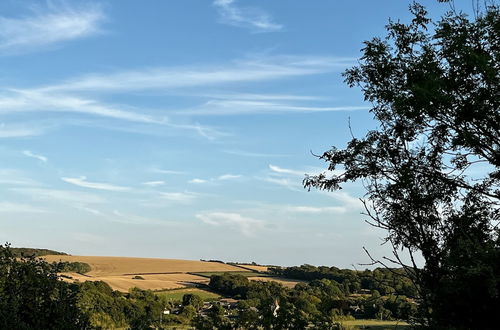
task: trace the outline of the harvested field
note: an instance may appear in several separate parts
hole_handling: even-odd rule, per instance
[[[196,283],[204,284],[208,283],[208,278],[187,273],[189,272],[244,272],[244,269],[221,263],[171,259],[141,258],[113,257],[77,256],[69,256],[54,255],[42,257],[49,262],[60,261],[77,262],[83,262],[89,264],[92,270],[84,275],[75,273],[63,273],[72,279],[64,279],[68,281],[103,281],[107,283],[115,290],[126,292],[131,288],[136,287],[143,289],[155,290],[185,288],[186,287],[196,285]],[[133,279],[134,275],[139,275],[142,279]]]
[[[268,271],[268,267],[266,266],[248,265],[241,265],[244,266],[246,268],[251,269],[258,272],[266,272]]]
[[[277,282],[281,284],[286,287],[291,288],[295,287],[296,284],[300,283],[304,283],[304,281],[295,280],[291,280],[282,278],[267,276],[264,277],[258,276],[254,277],[248,277],[249,280],[258,281],[266,281],[264,282],[272,281]]]
[[[145,280],[138,279],[134,279],[129,275],[125,276],[121,275],[109,276],[99,276],[91,277],[75,273],[63,273],[62,275],[71,277],[71,279],[63,278],[67,281],[77,281],[81,282],[88,281],[103,281],[110,285],[115,290],[124,292],[128,292],[130,288],[137,287],[141,289],[148,290],[174,289],[181,288],[186,288],[187,282],[169,279],[170,278],[147,278],[147,275],[141,275]],[[198,282],[203,282],[204,278],[197,278]]]
[[[87,275],[94,276],[122,275],[131,274],[150,274],[173,273],[202,272],[232,272],[245,271],[240,268],[221,263],[190,260],[147,258],[115,257],[85,256],[70,256],[53,255],[42,257],[49,262],[57,261],[82,262],[89,264],[92,269]]]
[[[245,271],[244,269],[241,269],[241,271],[233,272],[235,271],[227,272],[201,272],[191,273],[191,274],[209,278],[213,275],[221,275],[228,274],[235,275],[239,275],[247,277],[257,277],[255,276],[264,277],[268,276],[265,274],[259,274],[255,272],[247,271],[249,270]]]

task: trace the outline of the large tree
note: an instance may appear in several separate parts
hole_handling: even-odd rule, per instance
[[[391,20],[387,26],[387,36],[365,42],[359,65],[344,72],[347,85],[360,87],[366,100],[373,105],[371,111],[379,127],[361,138],[353,138],[344,149],[334,147],[319,157],[327,162],[329,172],[305,178],[304,186],[330,190],[341,189],[344,182],[361,180],[366,187],[365,208],[370,223],[387,231],[386,241],[393,246],[394,256],[384,258],[403,267],[420,292],[421,324],[436,328],[493,328],[500,317],[500,244],[498,223],[500,219],[500,13],[498,5],[489,0],[474,8],[473,18],[453,9],[435,23],[429,19],[425,8],[415,3],[410,8],[414,18],[407,24]],[[414,257],[417,253],[423,257],[424,265],[419,268]],[[409,262],[405,264],[401,258],[403,249],[409,256]],[[338,175],[330,175],[334,169],[342,172]]]
[[[58,265],[50,264],[33,256],[20,257],[16,258],[13,254],[8,245],[4,246],[0,245],[0,329],[88,329],[88,320],[80,311],[77,306],[79,287],[75,284],[70,284],[62,281],[57,274],[59,270]]]

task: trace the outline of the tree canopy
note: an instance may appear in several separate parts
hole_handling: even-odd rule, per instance
[[[330,190],[341,189],[344,182],[361,180],[366,188],[365,209],[370,223],[387,231],[386,241],[393,246],[394,256],[385,258],[402,266],[419,291],[422,324],[437,328],[491,328],[494,321],[498,321],[500,304],[500,240],[499,236],[500,170],[500,13],[498,5],[488,1],[482,10],[477,9],[472,18],[454,9],[434,23],[423,6],[414,3],[410,8],[414,18],[407,24],[391,20],[387,26],[387,37],[365,41],[360,64],[344,73],[346,84],[361,87],[365,100],[373,104],[371,111],[379,126],[361,138],[353,137],[344,150],[334,147],[320,156],[328,165],[329,172],[304,178],[304,187]],[[423,268],[416,267],[415,253],[422,254],[425,264]],[[409,254],[411,261],[407,265],[400,259],[402,249]],[[330,175],[334,169],[339,175]]]

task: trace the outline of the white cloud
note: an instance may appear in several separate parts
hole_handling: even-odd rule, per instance
[[[288,178],[284,178],[280,177],[281,178],[271,177],[266,177],[262,178],[257,178],[264,181],[275,184],[283,186],[291,190],[296,191],[303,191],[303,188],[301,184],[301,181],[297,180],[293,180]]]
[[[290,212],[307,213],[315,214],[328,213],[344,213],[347,211],[346,207],[341,206],[325,207],[321,207],[301,206],[289,206],[285,209]]]
[[[223,174],[225,175],[221,175],[215,179],[219,180],[230,180],[237,179],[242,177],[241,175],[227,174]]]
[[[31,205],[25,204],[6,202],[0,202],[0,212],[3,213],[44,213],[48,211],[38,208],[37,208]]]
[[[340,202],[347,207],[353,209],[351,208],[359,209],[363,207],[363,205],[359,198],[354,197],[349,194],[349,193],[341,191],[330,191],[320,190],[319,193],[323,194],[332,198]]]
[[[107,201],[99,196],[92,194],[75,191],[65,190],[60,190],[41,188],[10,188],[11,191],[15,192],[29,196],[34,199],[46,200],[50,200],[58,202],[82,203],[89,204],[105,203]]]
[[[290,155],[282,154],[278,154],[262,153],[252,152],[241,150],[223,150],[223,152],[228,154],[245,157],[260,157],[264,158],[281,157],[286,157]]]
[[[238,229],[243,234],[247,236],[253,236],[255,232],[265,227],[265,222],[261,220],[243,216],[238,213],[216,212],[210,212],[206,213],[197,214],[196,217],[205,223],[213,226],[224,227],[232,227]]]
[[[186,174],[185,172],[181,171],[173,170],[169,170],[157,168],[151,168],[150,171],[154,173],[167,174],[177,175],[181,175]]]
[[[270,113],[293,113],[316,112],[354,111],[371,109],[369,107],[363,106],[350,106],[328,107],[324,107],[302,106],[291,104],[261,101],[247,100],[211,100],[200,106],[179,112],[179,114],[215,115],[228,115],[249,114],[253,114],[257,113],[261,114]]]
[[[200,184],[208,182],[207,180],[196,178],[193,179],[188,181],[188,183]]]
[[[0,17],[0,53],[12,53],[27,52],[43,48],[63,42],[89,36],[99,32],[100,25],[104,18],[104,14],[99,6],[89,4],[79,7],[71,7],[65,2],[59,2],[57,7],[54,2],[48,2],[48,6],[45,8],[38,7],[34,8],[31,16],[15,18],[7,17]]]
[[[28,150],[24,150],[26,151],[23,151],[23,154],[28,157],[34,158],[40,160],[38,161],[46,162],[48,161],[47,157],[41,155],[35,154]]]
[[[86,177],[84,176],[80,176],[82,177],[76,178],[62,177],[61,179],[66,182],[69,183],[82,187],[100,190],[115,191],[127,191],[131,189],[128,187],[120,186],[104,183],[90,182],[86,181]]]
[[[267,101],[272,100],[277,101],[275,100],[284,101],[316,101],[321,100],[324,98],[313,96],[300,95],[284,94],[262,94],[240,93],[233,93],[231,94],[215,94],[199,95],[201,96],[205,96],[210,98],[228,100],[263,100]]]
[[[165,184],[165,182],[163,181],[149,181],[147,182],[143,182],[142,184],[147,186],[154,187],[161,186]]]
[[[228,174],[224,174],[217,177],[209,179],[209,180],[204,179],[196,178],[193,179],[188,181],[188,183],[202,184],[203,183],[221,181],[234,180],[240,178],[242,178],[242,175]]]
[[[74,205],[75,208],[90,213],[94,215],[100,216],[104,216],[104,214],[100,211],[96,209],[88,207],[89,206],[83,205]]]
[[[11,138],[22,137],[35,136],[43,134],[44,130],[32,126],[22,125],[10,125],[8,126],[1,122],[0,127],[0,138]],[[1,104],[0,107],[1,110]]]
[[[284,168],[270,164],[269,165],[269,169],[274,172],[277,173],[284,174],[288,174],[296,176],[300,176],[304,177],[306,173],[305,171],[301,171]]]
[[[239,27],[248,28],[256,32],[269,32],[278,31],[283,29],[283,25],[274,22],[271,16],[259,8],[239,7],[235,5],[236,0],[216,0],[212,3],[217,9],[220,16],[221,23]]]
[[[156,124],[167,124],[167,118],[158,118],[148,115],[131,111],[124,111],[115,106],[111,106],[103,104],[95,100],[55,93],[48,93],[37,90],[21,89],[10,89],[8,95],[4,94],[0,96],[0,113],[4,114],[22,112],[69,112],[86,114],[123,120],[143,123]]]
[[[40,184],[37,182],[27,177],[26,177],[24,173],[18,170],[12,169],[0,169],[0,184],[4,185],[23,186],[36,186]]]
[[[58,84],[42,87],[37,90],[41,92],[84,91],[95,91],[101,93],[107,91],[127,92],[134,90],[152,90],[157,89],[164,91],[169,89],[226,84],[231,84],[239,82],[263,81],[281,79],[289,77],[311,75],[329,72],[334,70],[343,69],[355,64],[355,59],[351,58],[318,56],[283,56],[255,57],[251,59],[233,61],[232,63],[220,66],[202,67],[198,66],[182,67],[159,67],[134,71],[126,71],[114,73],[98,74],[92,74]]]
[[[188,192],[161,192],[160,194],[162,198],[172,201],[178,202],[182,202],[186,203],[191,201],[196,198],[196,194]]]

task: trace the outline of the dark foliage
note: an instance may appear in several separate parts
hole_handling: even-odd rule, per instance
[[[0,329],[86,329],[88,324],[85,316],[81,314],[77,306],[78,285],[62,282],[57,275],[58,268],[32,256],[28,257],[16,258],[8,245],[0,247]]]
[[[452,11],[433,25],[424,8],[416,3],[410,7],[414,19],[408,24],[391,21],[387,27],[388,36],[365,42],[360,65],[345,72],[346,83],[362,88],[365,99],[373,104],[372,113],[379,124],[378,129],[371,131],[363,138],[353,138],[344,149],[333,148],[321,156],[331,170],[341,170],[343,174],[330,176],[323,174],[307,177],[304,182],[306,187],[332,190],[349,181],[362,180],[367,190],[365,202],[366,212],[374,226],[387,230],[387,241],[394,247],[394,256],[387,259],[403,267],[409,279],[416,283],[421,311],[421,323],[429,327],[449,329],[496,328],[500,317],[500,245],[499,233],[500,207],[500,10],[494,2],[485,2],[487,7],[477,11],[474,18]],[[426,262],[422,269],[414,263],[414,253],[421,254]],[[411,261],[405,265],[400,258],[402,249],[406,251]]]
[[[82,274],[84,274],[92,270],[89,264],[81,262],[60,262],[59,264],[58,262],[59,271],[62,272],[74,272]]]
[[[12,248],[11,246],[10,250],[14,257],[24,257],[22,256],[29,257],[29,256],[38,257],[48,255],[68,255],[65,253],[47,249],[31,248]]]

